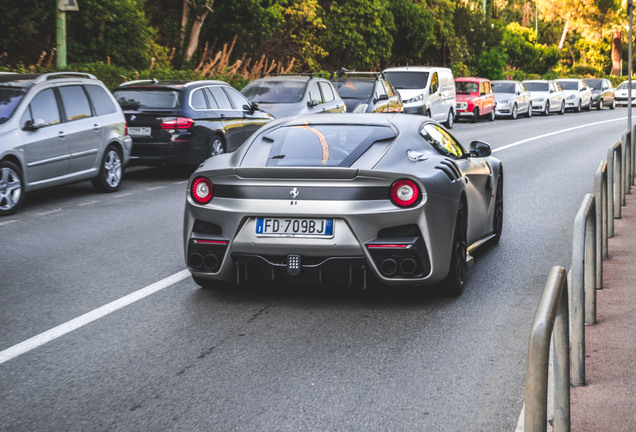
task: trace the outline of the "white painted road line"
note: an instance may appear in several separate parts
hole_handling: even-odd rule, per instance
[[[0,364],[8,361],[16,357],[86,325],[96,320],[144,298],[152,294],[168,287],[184,279],[190,275],[189,270],[183,270],[164,279],[121,298],[40,334],[0,352]]]
[[[579,129],[617,121],[625,121],[625,118],[617,118],[619,119],[606,120],[573,127],[541,135],[511,143],[498,148],[492,150],[492,154],[493,153],[517,146],[525,143],[556,135],[568,132]]]

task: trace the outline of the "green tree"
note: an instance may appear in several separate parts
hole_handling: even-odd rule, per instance
[[[20,64],[35,64],[43,52],[51,53],[55,48],[56,44],[55,33],[55,6],[52,1],[32,0],[1,0],[0,5],[0,55],[0,62],[14,66]],[[74,19],[70,16],[69,20]]]
[[[434,22],[432,14],[426,9],[425,5],[411,0],[395,0],[390,2],[389,6],[396,28],[393,38],[392,55],[391,62],[396,64],[417,63],[423,63],[426,50],[434,41]]]

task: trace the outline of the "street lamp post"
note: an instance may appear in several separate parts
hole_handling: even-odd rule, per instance
[[[633,13],[633,4],[632,0],[627,0],[627,5],[629,20],[629,30],[628,53],[628,115],[627,113],[628,121],[628,131],[632,131],[632,48],[632,35]]]

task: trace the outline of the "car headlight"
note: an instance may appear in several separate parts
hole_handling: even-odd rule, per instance
[[[571,100],[576,99],[576,95],[569,95],[567,98],[567,100]]]
[[[367,108],[368,108],[368,104],[364,103],[358,104],[352,112],[355,113],[362,113],[366,112]]]
[[[501,104],[502,106],[506,106],[511,105],[512,101],[512,100],[508,99],[510,100],[506,100],[498,101],[497,104]]]
[[[468,104],[464,102],[458,102],[456,105],[456,109],[460,110],[464,110],[467,109]]]
[[[423,93],[412,98],[405,100],[404,103],[412,103],[420,101],[422,101],[424,97]]]

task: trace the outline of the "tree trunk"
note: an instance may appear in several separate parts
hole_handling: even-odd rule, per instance
[[[622,75],[622,50],[621,31],[617,30],[613,30],[613,35],[612,49],[611,53],[612,67],[611,75],[620,76]]]
[[[183,0],[182,11],[181,23],[180,28],[180,47],[183,48],[185,41],[185,37],[188,19],[188,8],[189,10],[188,2],[187,0]]]
[[[191,31],[185,60],[189,62],[196,51],[198,47],[199,38],[202,27],[207,16],[210,11],[206,9],[202,14],[195,16]]]
[[[562,50],[564,45],[568,30],[570,18],[570,17],[569,13],[566,19],[562,35],[559,43],[558,48],[559,54]]]

